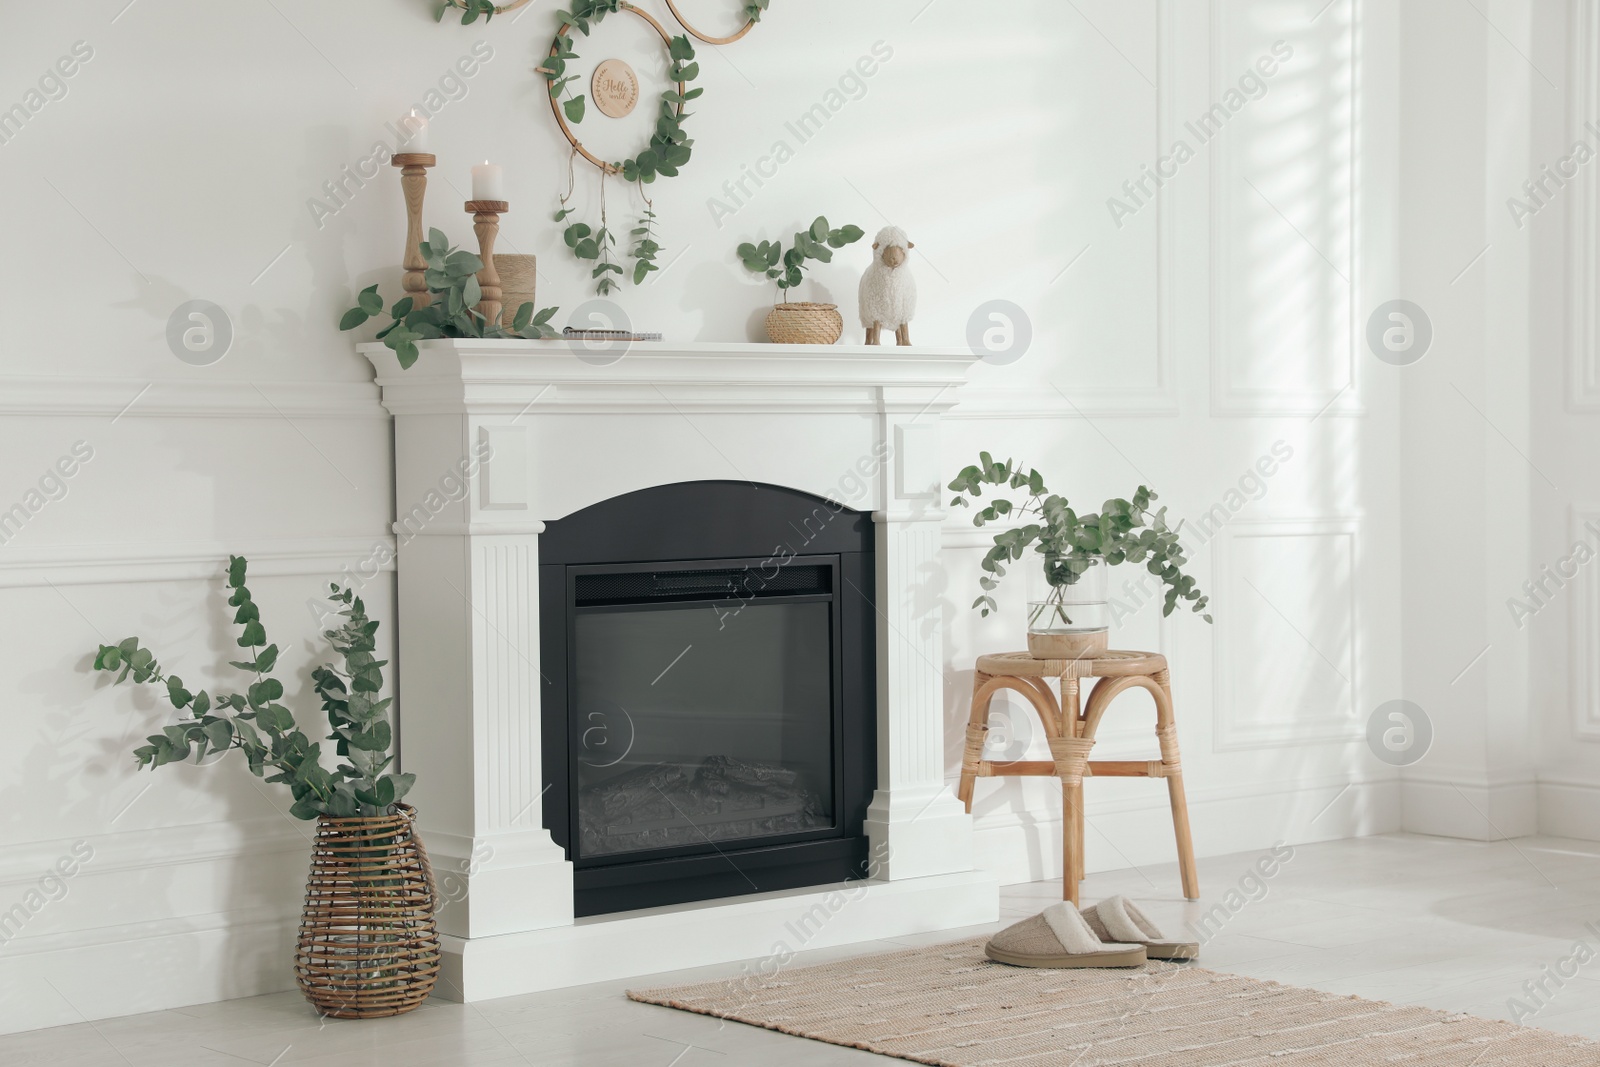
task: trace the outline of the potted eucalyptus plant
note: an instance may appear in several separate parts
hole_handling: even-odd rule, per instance
[[[1002,463],[983,451],[977,464],[964,468],[947,486],[956,493],[951,506],[967,507],[989,487],[1022,491],[1020,501],[999,497],[973,515],[975,527],[1010,518],[1024,520],[992,535],[994,543],[982,560],[981,593],[973,603],[985,617],[999,606],[992,594],[1010,564],[1023,559],[1030,547],[1035,560],[1028,574],[1028,642],[1030,653],[1039,658],[1068,658],[1106,648],[1110,620],[1107,587],[1107,569],[1125,563],[1143,563],[1165,586],[1163,615],[1171,615],[1181,599],[1209,623],[1208,599],[1181,567],[1187,562],[1176,530],[1167,525],[1164,507],[1151,511],[1157,494],[1141,484],[1130,499],[1107,499],[1098,512],[1079,513],[1066,498],[1049,492],[1039,471],[1008,460]]]
[[[807,230],[797,231],[789,248],[785,250],[780,242],[740,243],[736,252],[746,269],[774,281],[784,300],[768,313],[765,325],[770,340],[775,343],[835,343],[843,333],[843,321],[835,304],[788,300],[788,291],[802,283],[809,261],[830,262],[833,251],[861,239],[865,232],[855,224],[832,228],[825,217],[819,215]]]
[[[160,688],[176,713],[174,721],[132,751],[139,768],[221,759],[238,749],[249,772],[269,783],[287,786],[293,798],[290,816],[318,822],[295,962],[299,987],[322,1014],[343,1018],[385,1017],[414,1009],[427,997],[436,980],[441,956],[435,925],[435,890],[424,847],[413,826],[414,810],[402,803],[416,776],[393,771],[393,731],[387,715],[390,699],[381,697],[385,661],[375,658],[377,622],[348,587],[329,586],[340,624],[322,634],[342,662],[322,664],[311,672],[311,686],[333,731],[326,738],[342,761],[329,771],[320,742],[311,740],[281,702],[286,688],[276,675],[280,648],[270,643],[247,584],[247,559],[235,555],[229,559],[227,583],[244,659],[229,662],[248,677],[242,693],[192,692],[134,637],[97,648],[92,668]]]

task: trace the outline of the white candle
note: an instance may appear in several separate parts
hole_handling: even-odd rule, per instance
[[[407,135],[399,151],[410,153],[428,153],[428,118],[413,109],[401,120],[400,127]]]
[[[504,179],[503,166],[489,163],[486,159],[484,163],[472,167],[472,196],[473,200],[505,201]]]

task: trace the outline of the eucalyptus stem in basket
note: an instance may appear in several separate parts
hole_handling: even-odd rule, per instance
[[[785,251],[780,242],[762,241],[758,244],[742,243],[735,250],[746,269],[774,281],[782,294],[784,302],[788,302],[788,290],[802,284],[808,261],[831,262],[832,251],[859,240],[865,232],[854,224],[831,229],[826,217],[818,216],[809,229],[795,232],[790,249]]]
[[[329,662],[312,671],[313,687],[333,729],[326,739],[335,742],[336,754],[347,760],[330,772],[321,764],[321,742],[312,742],[297,726],[292,712],[279,702],[286,689],[272,673],[279,659],[279,646],[268,643],[258,609],[246,584],[247,560],[233,555],[228,567],[229,605],[235,608],[234,623],[242,628],[236,645],[248,650],[248,658],[229,663],[251,678],[244,693],[210,695],[205,689],[190,693],[178,675],[169,674],[136,636],[98,648],[93,666],[96,671],[118,672],[116,684],[128,679],[161,686],[180,718],[133,751],[139,767],[155,767],[242,750],[250,772],[270,783],[287,785],[295,799],[289,813],[298,818],[376,816],[390,813],[415,782],[415,774],[390,773],[392,729],[385,715],[391,699],[380,699],[385,661],[375,658],[377,621],[368,618],[363,601],[349,589],[330,584],[330,599],[343,607],[336,614],[345,621],[323,635],[342,660],[342,667]]]

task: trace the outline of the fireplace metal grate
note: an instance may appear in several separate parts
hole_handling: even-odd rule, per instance
[[[777,560],[763,566],[699,570],[623,571],[577,575],[575,579],[575,607],[582,607],[678,600],[743,600],[765,596],[825,595],[832,592],[831,572],[827,566],[811,565],[782,566]]]

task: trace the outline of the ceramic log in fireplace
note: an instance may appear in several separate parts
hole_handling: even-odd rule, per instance
[[[865,875],[868,845],[862,826],[875,783],[873,535],[871,516],[796,490],[738,482],[671,483],[604,501],[548,524],[541,546],[542,716],[546,826],[574,864],[574,909],[578,916],[836,882]]]

